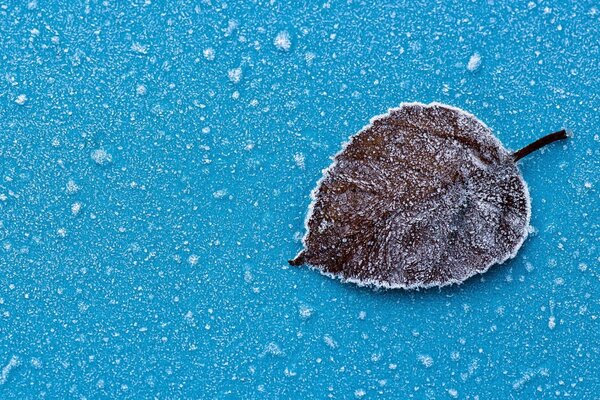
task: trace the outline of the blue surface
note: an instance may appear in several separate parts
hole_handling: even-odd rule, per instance
[[[598,398],[600,391],[599,240],[600,9],[590,1],[473,4],[462,1],[438,5],[409,1],[372,6],[370,2],[200,2],[196,5],[112,1],[64,4],[35,1],[0,3],[0,398],[471,398]],[[375,116],[404,101],[440,101],[468,110],[489,125],[508,148],[516,149],[562,126],[573,129],[575,138],[530,156],[520,164],[532,196],[532,234],[515,259],[463,284],[442,290],[376,292],[337,282],[310,270],[288,268],[286,261],[298,251],[311,189],[343,142]],[[472,72],[466,65],[474,53],[481,55],[481,65]]]

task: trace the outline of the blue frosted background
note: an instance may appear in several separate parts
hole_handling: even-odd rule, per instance
[[[433,398],[599,398],[600,324],[599,232],[600,11],[596,2],[450,2],[388,1],[375,6],[370,1],[290,2],[236,1],[168,2],[155,1],[9,2],[0,5],[0,398]],[[440,101],[468,110],[490,126],[507,148],[516,149],[559,127],[571,127],[576,137],[530,156],[520,164],[532,196],[532,225],[535,230],[515,259],[459,286],[418,292],[369,290],[342,284],[307,269],[288,268],[287,262],[299,249],[310,191],[343,142],[375,116],[404,101]],[[280,49],[273,42],[279,33],[288,32],[292,47]],[[480,67],[471,72],[466,65],[475,52],[481,55]]]

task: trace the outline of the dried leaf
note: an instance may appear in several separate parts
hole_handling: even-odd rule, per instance
[[[391,288],[413,288],[441,286],[460,282],[516,255],[527,235],[530,213],[530,202],[527,188],[515,163],[519,158],[544,145],[524,148],[520,155],[509,153],[493,135],[488,127],[471,114],[456,108],[436,103],[429,104],[409,103],[373,119],[371,124],[352,137],[327,170],[314,191],[306,222],[306,234],[303,240],[304,248],[289,264],[296,265],[307,264],[330,276],[361,285]],[[564,134],[547,142],[564,138]]]

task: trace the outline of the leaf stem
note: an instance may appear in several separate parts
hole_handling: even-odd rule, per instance
[[[539,139],[517,151],[512,154],[515,161],[517,161],[535,151],[549,144],[559,140],[567,139],[569,136],[566,130],[562,128],[562,130],[549,134]]]

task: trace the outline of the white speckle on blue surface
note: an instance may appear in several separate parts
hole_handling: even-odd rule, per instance
[[[26,95],[25,94],[21,94],[17,96],[15,100],[15,103],[19,105],[24,105],[27,101],[28,100]]]
[[[481,57],[478,53],[474,53],[469,59],[469,60],[467,64],[467,69],[470,71],[474,71],[478,69],[480,67],[481,63]]]
[[[550,316],[548,320],[548,326],[551,330],[555,328],[556,326],[556,321],[554,316]]]
[[[8,362],[2,369],[0,372],[0,386],[5,384],[7,381],[9,377],[9,375],[13,369],[20,365],[20,361],[18,356],[13,355]]]
[[[30,362],[33,367],[37,369],[42,368],[42,362],[39,358],[35,357],[32,357]]]
[[[333,349],[334,348],[338,347],[338,345],[336,341],[328,334],[323,336],[323,340],[327,346]]]
[[[215,58],[215,52],[213,48],[210,47],[203,50],[203,55],[205,59],[209,61],[213,61]]]
[[[216,199],[221,199],[226,197],[228,193],[227,189],[220,189],[214,192],[213,193],[213,197]]]
[[[79,214],[81,210],[82,206],[83,205],[79,202],[76,202],[72,204],[70,210],[71,208],[71,213],[75,216]]]
[[[241,67],[236,67],[238,68],[230,69],[228,72],[228,76],[229,80],[233,83],[239,83],[242,78],[243,71]]]
[[[299,314],[303,319],[307,319],[311,317],[313,313],[313,309],[310,307],[306,305],[301,305],[299,308]]]
[[[262,356],[269,355],[273,356],[280,357],[284,356],[284,352],[281,349],[276,343],[272,342],[269,342],[265,347],[262,353],[261,354]]]
[[[96,164],[101,165],[106,165],[111,163],[112,161],[112,155],[108,153],[105,149],[99,148],[101,149],[96,149],[92,151],[91,156],[91,157]]]
[[[280,31],[276,36],[273,42],[276,48],[281,51],[285,52],[289,51],[292,45],[290,34],[286,31]]]
[[[147,93],[147,88],[145,85],[141,84],[139,84],[136,88],[136,93],[141,96],[146,95]]]
[[[424,367],[429,368],[432,366],[433,366],[433,359],[431,356],[427,355],[419,355],[417,358]]]
[[[315,59],[316,58],[316,54],[312,52],[306,52],[304,58],[305,60],[308,65],[311,65]]]
[[[134,52],[142,54],[147,54],[149,49],[149,47],[148,45],[144,45],[136,42],[131,45],[131,50]]]
[[[69,179],[66,186],[66,190],[68,194],[73,194],[77,193],[80,189],[80,188],[74,180],[70,179]]]
[[[301,153],[297,153],[295,154],[294,155],[294,161],[295,163],[299,168],[304,169],[305,167],[305,156]]]

